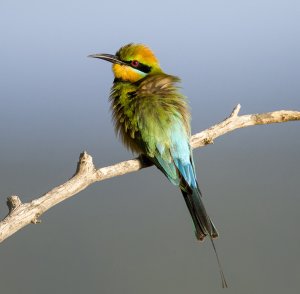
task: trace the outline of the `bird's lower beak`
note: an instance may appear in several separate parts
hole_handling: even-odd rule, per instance
[[[97,58],[102,59],[108,61],[112,63],[124,65],[128,65],[126,63],[120,60],[117,56],[109,54],[93,54],[88,56],[88,57],[95,58]]]

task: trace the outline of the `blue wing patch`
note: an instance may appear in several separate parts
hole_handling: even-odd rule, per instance
[[[162,144],[161,142],[156,144],[157,152],[155,156],[155,162],[171,182],[175,185],[179,185],[180,181],[178,173],[179,172],[185,180],[188,185],[192,188],[196,188],[198,187],[194,169],[193,161],[191,155],[191,151],[189,143],[189,138],[187,133],[184,127],[179,119],[174,121],[174,123],[170,129],[169,134],[169,142],[165,142],[168,144]]]

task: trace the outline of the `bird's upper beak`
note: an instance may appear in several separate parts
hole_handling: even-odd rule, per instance
[[[128,65],[126,63],[120,60],[117,56],[109,54],[93,54],[88,56],[88,57],[95,58],[97,58],[102,59],[108,61],[112,63],[124,65]]]

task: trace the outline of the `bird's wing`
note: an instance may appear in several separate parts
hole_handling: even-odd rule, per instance
[[[139,114],[138,123],[141,135],[141,142],[144,146],[145,152],[155,164],[168,178],[174,185],[180,185],[182,176],[186,183],[193,188],[197,187],[196,179],[189,141],[190,131],[189,122],[190,118],[186,98],[179,93],[176,83],[180,80],[176,77],[163,74],[159,74],[148,77],[142,81],[136,93],[139,101],[137,112]]]
[[[198,188],[195,172],[192,155],[191,148],[189,142],[189,136],[186,132],[181,122],[177,120],[173,125],[171,130],[170,137],[171,143],[170,150],[171,156],[177,169],[182,177],[183,177],[185,182],[189,187],[194,188]]]

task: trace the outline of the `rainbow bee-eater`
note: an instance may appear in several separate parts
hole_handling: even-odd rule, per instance
[[[132,43],[120,48],[115,55],[107,54],[94,54],[89,57],[99,58],[111,62],[114,78],[110,96],[111,108],[116,132],[120,137],[125,146],[135,153],[142,155],[153,163],[157,168],[161,170],[171,183],[179,187],[192,218],[195,228],[195,234],[198,240],[203,240],[207,235],[210,239],[217,257],[221,275],[223,288],[227,286],[213,240],[218,236],[218,232],[207,213],[203,203],[201,193],[197,182],[191,147],[189,142],[191,133],[190,128],[190,113],[186,97],[181,94],[178,88],[179,78],[165,73],[161,68],[158,60],[152,51],[145,45]]]

